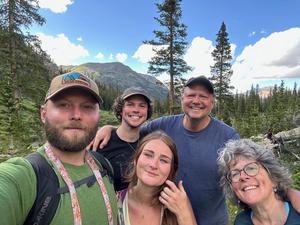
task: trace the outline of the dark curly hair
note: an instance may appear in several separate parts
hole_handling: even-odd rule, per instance
[[[115,99],[115,100],[113,104],[112,109],[115,115],[119,122],[123,121],[122,120],[122,113],[126,98],[124,101],[122,98],[122,94]],[[147,115],[147,121],[150,117],[151,118],[153,111],[153,106],[148,99],[144,97],[144,98],[146,101],[148,106]]]

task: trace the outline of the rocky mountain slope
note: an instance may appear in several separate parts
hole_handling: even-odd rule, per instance
[[[154,77],[149,75],[138,73],[133,70],[129,67],[121,63],[117,62],[110,63],[87,63],[77,66],[66,66],[62,68],[76,70],[85,74],[86,74],[95,79],[98,84],[109,86],[113,88],[122,92],[127,88],[133,86],[139,86],[143,88],[147,94],[148,94],[153,98],[160,101],[167,99],[168,90],[166,86],[161,82]]]

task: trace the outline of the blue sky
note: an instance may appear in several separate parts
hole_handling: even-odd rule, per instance
[[[187,63],[195,69],[184,77],[188,77],[202,75],[210,76],[210,67],[213,63],[211,52],[215,46],[216,34],[224,20],[232,47],[233,63],[233,70],[232,83],[238,91],[245,91],[253,85],[268,86],[278,84],[283,80],[287,86],[292,88],[295,81],[300,88],[300,0],[295,0],[182,0],[182,22],[188,26],[188,48],[184,57]],[[158,16],[155,4],[156,0],[39,0],[40,8],[40,14],[45,17],[47,23],[42,26],[33,26],[29,32],[37,35],[40,39],[44,50],[48,52],[54,62],[60,65],[76,65],[89,62],[113,62],[118,61],[129,66],[134,70],[141,73],[147,73],[147,61],[153,56],[152,47],[144,45],[142,41],[154,39],[153,30],[159,28],[153,17]],[[164,80],[167,76],[163,74],[158,78]]]

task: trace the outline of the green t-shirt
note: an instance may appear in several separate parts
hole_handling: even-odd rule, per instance
[[[0,219],[0,225],[19,225],[23,224],[34,202],[36,195],[36,175],[30,163],[23,158],[17,157],[8,160],[0,164],[0,210],[1,214]],[[82,185],[76,189],[76,191],[79,201],[83,225],[108,225],[107,214],[106,208],[100,188],[96,181],[92,186]],[[71,206],[70,193],[65,193],[60,196],[60,201],[55,215],[50,225],[73,225],[73,214]],[[69,174],[73,182],[89,176],[93,174],[87,163],[81,166],[76,166],[64,163],[64,165]],[[106,176],[103,179],[107,190],[113,211],[114,224],[117,224],[117,202],[115,193],[112,185]],[[60,187],[66,186],[59,174],[59,179]],[[45,156],[44,149],[40,148],[38,152]]]

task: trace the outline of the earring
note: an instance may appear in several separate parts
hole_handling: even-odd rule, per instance
[[[277,187],[273,187],[274,194],[275,193],[277,193],[278,189],[277,191]]]

